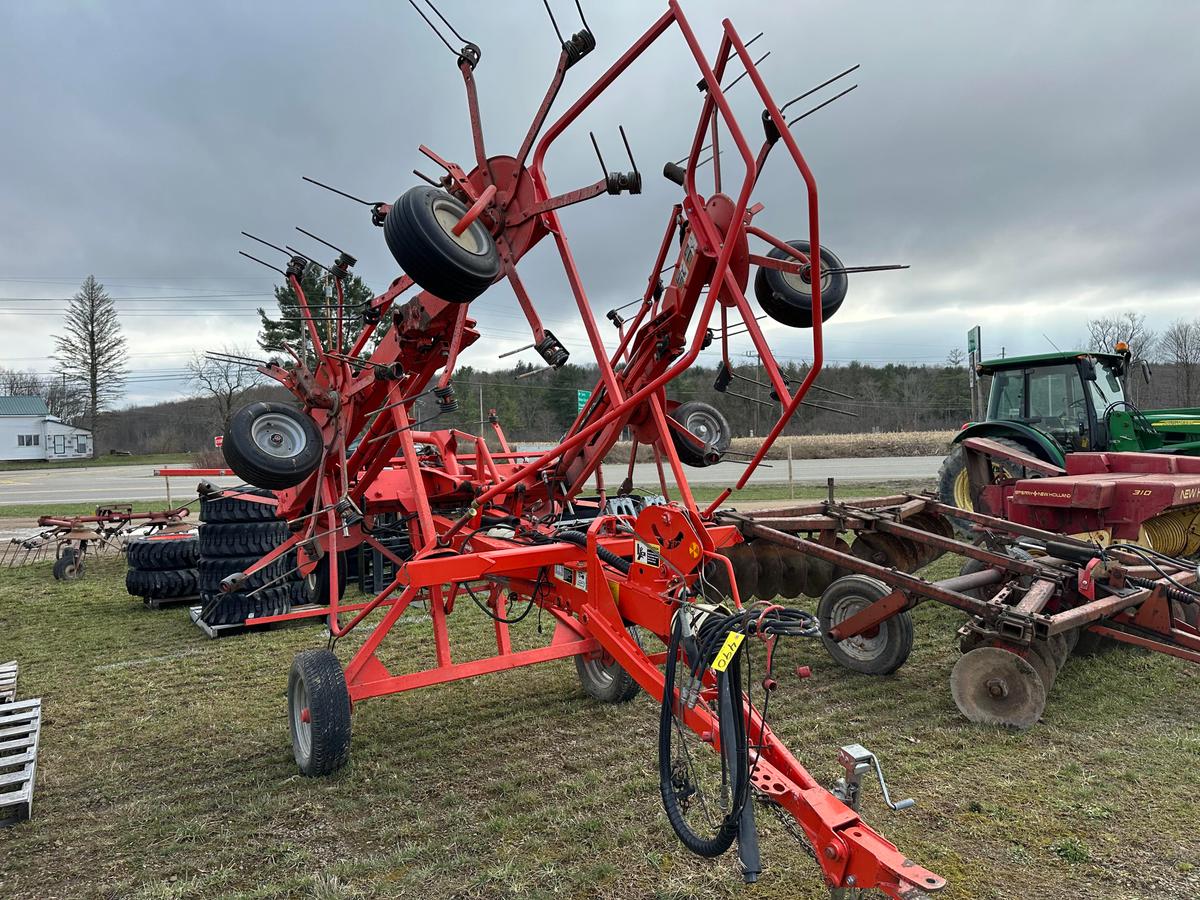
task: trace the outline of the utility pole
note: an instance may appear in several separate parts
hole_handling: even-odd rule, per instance
[[[479,386],[479,433],[481,437],[484,435],[484,422],[486,421],[484,411],[483,387],[481,383]]]

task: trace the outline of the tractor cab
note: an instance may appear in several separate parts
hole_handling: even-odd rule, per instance
[[[1123,354],[1095,353],[1057,353],[991,360],[980,364],[978,373],[992,377],[986,422],[1008,422],[1025,426],[1049,436],[1066,452],[1107,449],[1110,441],[1108,421],[1114,411],[1126,409],[1126,402],[1122,382],[1128,361]]]

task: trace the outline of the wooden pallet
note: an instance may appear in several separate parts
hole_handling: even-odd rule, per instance
[[[6,663],[0,664],[0,703],[5,703],[12,702],[15,698],[15,694],[18,671],[18,665],[16,661],[11,661]]]
[[[36,767],[41,721],[41,698],[11,702],[0,706],[0,826],[12,825],[31,818]]]

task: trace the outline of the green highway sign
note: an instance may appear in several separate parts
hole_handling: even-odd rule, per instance
[[[586,406],[591,396],[591,391],[577,390],[577,396],[578,412],[582,413]]]

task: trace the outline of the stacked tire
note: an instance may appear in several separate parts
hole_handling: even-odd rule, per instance
[[[127,593],[148,602],[195,597],[199,592],[198,574],[199,542],[194,533],[167,533],[131,539],[126,545],[128,568],[126,578]]]
[[[299,582],[283,576],[292,568],[285,556],[250,576],[235,592],[221,592],[221,582],[230,575],[243,572],[290,537],[287,522],[276,517],[276,505],[273,493],[263,490],[249,490],[238,492],[225,492],[202,498],[200,508],[199,553],[198,574],[202,621],[211,626],[240,624],[249,619],[288,613],[299,591]]]

